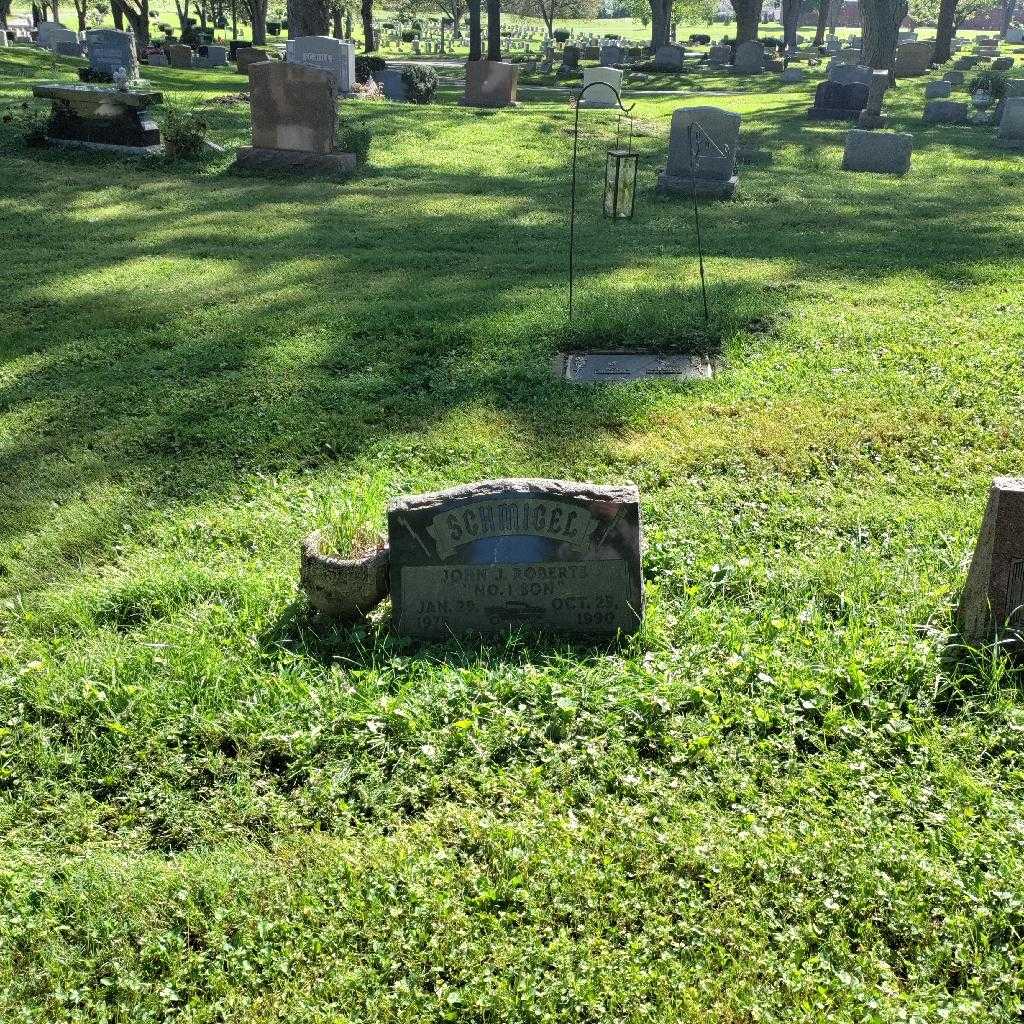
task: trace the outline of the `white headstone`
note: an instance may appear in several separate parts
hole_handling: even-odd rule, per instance
[[[289,62],[328,71],[335,76],[340,94],[351,94],[355,81],[355,46],[351,43],[330,37],[320,36],[305,36],[291,41],[288,57]]]
[[[579,105],[584,108],[610,108],[619,106],[618,99],[621,95],[623,72],[617,69],[605,67],[588,67],[583,70],[583,93]]]

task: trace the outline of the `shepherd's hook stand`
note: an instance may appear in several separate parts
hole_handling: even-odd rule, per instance
[[[695,163],[700,154],[702,141],[707,143],[707,152],[714,151],[720,158],[727,155],[697,121],[692,121],[687,127],[691,187],[700,276],[705,322],[705,328],[709,328],[710,318],[705,273],[703,250],[696,185]],[[694,138],[699,133],[700,138]]]
[[[574,292],[574,253],[576,201],[578,138],[580,101],[588,90],[598,86],[614,91],[618,108],[628,116],[635,107],[635,103],[626,108],[623,104],[618,90],[603,82],[593,82],[582,88],[576,97],[572,169],[569,252],[569,296],[567,326],[571,332],[573,314]]]

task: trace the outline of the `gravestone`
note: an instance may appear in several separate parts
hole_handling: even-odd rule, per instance
[[[752,40],[741,44],[737,47],[734,67],[737,74],[761,74],[764,70],[764,46],[760,41]]]
[[[683,46],[668,44],[659,47],[655,55],[654,64],[656,70],[672,72],[682,70],[685,53]]]
[[[942,99],[933,99],[926,103],[923,116],[925,123],[945,125],[965,125],[969,123],[970,107],[969,103]]]
[[[964,86],[966,74],[962,71],[953,70],[948,72],[944,76],[944,80],[950,83],[951,88],[960,88]]]
[[[382,71],[380,84],[387,99],[398,102],[408,102],[408,89],[402,78],[403,68],[389,65]]]
[[[1024,149],[1024,96],[1009,96],[1005,99],[997,133],[997,143],[1005,148]]]
[[[736,192],[738,177],[735,171],[741,118],[739,114],[710,106],[681,108],[674,111],[671,124],[667,167],[658,177],[657,192],[718,198],[731,198]],[[698,123],[711,138],[721,153],[710,147],[698,132],[693,133],[694,147],[697,151],[691,172],[691,154],[689,126]]]
[[[48,144],[111,151],[128,154],[157,154],[162,152],[160,132],[148,109],[162,101],[161,93],[138,90],[122,91],[110,86],[81,83],[64,83],[33,86],[33,96],[52,100],[52,112],[46,135]]]
[[[885,95],[890,83],[888,71],[884,69],[873,69],[868,88],[868,94],[864,109],[858,117],[858,128],[865,130],[872,130],[881,128],[885,126],[887,118],[881,113]]]
[[[958,627],[966,640],[973,642],[989,642],[1008,628],[1019,636],[1024,627],[1024,478],[996,477],[992,484],[969,572],[957,612]]]
[[[928,82],[925,87],[925,99],[949,98],[951,91],[951,82],[944,80]]]
[[[992,70],[997,71],[1008,71],[1014,66],[1014,59],[1011,57],[1002,57],[993,61],[992,66]]]
[[[981,58],[974,56],[966,56],[958,59],[953,66],[954,70],[961,71],[970,71],[981,62]]]
[[[54,37],[59,33],[68,31],[67,28],[60,23],[55,21],[45,21],[38,24],[36,40],[38,46],[47,49],[52,49]]]
[[[719,44],[711,47],[709,51],[709,65],[717,67],[725,66],[730,63],[732,54],[732,47],[727,44]]]
[[[842,166],[844,170],[856,172],[873,172],[903,175],[909,170],[914,136],[906,133],[862,130],[858,128],[847,131]]]
[[[1006,37],[1006,41],[1009,43],[1024,43],[1024,28],[1011,28],[1007,30]]]
[[[918,77],[928,73],[935,47],[934,40],[919,42],[908,42],[897,47],[893,71],[895,78]]]
[[[635,486],[617,487],[549,480],[512,479],[481,482],[441,492],[392,501],[388,507],[392,612],[399,633],[436,639],[463,633],[502,633],[518,628],[580,635],[634,633],[643,619],[643,589],[641,569],[639,496]]]
[[[583,72],[583,85],[579,102],[580,108],[615,108],[619,106],[618,100],[621,95],[623,72],[617,69],[605,67],[585,68]]]
[[[207,52],[203,53],[200,51],[199,62],[201,66],[208,68],[226,67],[228,60],[228,51],[227,47],[216,45],[209,45],[202,48]]]
[[[624,62],[625,58],[625,52],[623,48],[615,44],[610,44],[602,47],[600,51],[599,62],[601,66],[612,67],[618,65]]]
[[[560,71],[562,73],[575,71],[579,68],[580,58],[580,49],[575,46],[565,46],[562,52],[562,61]]]
[[[505,107],[516,104],[516,93],[520,69],[519,65],[509,62],[481,60],[467,62],[465,89],[462,105],[487,108]]]
[[[130,82],[138,79],[138,64],[134,36],[131,32],[102,29],[86,32],[86,45],[90,68],[95,71],[111,75],[120,67],[125,68]]]
[[[83,44],[77,33],[70,30],[64,30],[51,34],[51,49],[56,55],[70,57],[81,57],[83,52]]]
[[[169,62],[167,56],[162,52],[150,54],[146,59],[147,65],[151,67],[169,67]]]
[[[269,61],[248,65],[252,122],[252,146],[239,148],[236,161],[239,166],[250,169],[282,169],[334,173],[352,171],[356,162],[354,155],[336,152],[337,104],[337,83],[333,73],[295,63]]]
[[[805,73],[802,69],[789,67],[781,74],[781,81],[785,84],[795,84],[803,81],[805,77]]]
[[[182,69],[191,69],[193,65],[193,52],[190,46],[178,44],[173,44],[167,47],[167,55],[169,66],[173,68]]]
[[[236,72],[248,74],[250,66],[271,61],[270,51],[264,48],[254,47],[238,47],[235,52]]]
[[[857,120],[867,104],[872,73],[870,68],[852,65],[834,65],[829,72],[829,79],[818,85],[815,92],[814,105],[806,111],[809,119],[816,120]]]
[[[327,71],[335,77],[340,95],[348,95],[352,93],[355,76],[355,47],[352,43],[326,36],[306,36],[293,39],[289,60],[294,63]]]
[[[832,58],[829,68],[839,65],[859,65],[861,57],[861,52],[859,48],[844,48],[836,53]]]
[[[611,382],[625,382],[648,379],[688,380],[697,379],[710,379],[714,374],[714,365],[708,356],[635,351],[578,351],[558,354],[553,361],[554,375],[560,379],[588,383]]]

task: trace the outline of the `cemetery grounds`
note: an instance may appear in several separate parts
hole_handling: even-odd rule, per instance
[[[200,108],[226,155],[195,163],[24,150],[12,125],[0,125],[0,208],[5,306],[0,356],[0,1020],[7,1021],[1016,1021],[1024,998],[1024,711],[1020,672],[997,658],[950,648],[951,616],[993,474],[1022,472],[1024,164],[983,129],[922,126],[923,80],[900,82],[885,98],[893,128],[915,133],[912,172],[904,179],[839,171],[845,125],[806,122],[814,81],[790,86],[702,71],[666,78],[690,96],[634,95],[641,177],[635,219],[614,226],[600,217],[600,180],[616,116],[597,110],[582,117],[576,316],[567,328],[565,268],[572,113],[563,94],[532,93],[513,111],[461,109],[450,86],[427,108],[345,101],[341,117],[373,131],[368,167],[347,183],[239,176],[227,167],[250,127],[239,74],[147,69],[169,103]],[[296,586],[298,541],[326,524],[341,547],[379,534],[388,498],[501,475],[636,482],[643,498],[647,616],[642,633],[624,645],[570,646],[560,640],[422,644],[397,639],[383,614],[361,628],[331,628],[308,617]],[[712,324],[703,325],[690,205],[653,196],[673,108],[700,101],[742,113],[744,151],[736,201],[702,206]],[[552,378],[556,351],[607,346],[713,350],[723,369],[712,381],[584,387]],[[0,100],[18,104],[36,81],[74,78],[74,63],[23,49],[0,51]]]

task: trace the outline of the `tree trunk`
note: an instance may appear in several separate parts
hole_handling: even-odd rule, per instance
[[[1004,0],[1002,26],[1000,34],[1001,38],[1005,39],[1012,22],[1017,4],[1017,0]]]
[[[124,31],[124,12],[120,0],[112,0],[111,4],[113,21],[116,29],[120,31]]]
[[[12,4],[12,0],[0,0],[0,27],[7,28],[8,22],[8,18],[10,14]]]
[[[342,11],[337,7],[333,7],[331,11],[332,27],[332,33],[334,37],[339,39],[343,38],[343,18]]]
[[[900,26],[907,14],[907,0],[860,0],[863,39],[862,60],[867,67],[892,71]]]
[[[79,33],[87,31],[87,3],[83,0],[76,0],[75,5]],[[6,24],[3,8],[4,3],[0,1],[0,24]]]
[[[737,34],[736,43],[737,47],[741,44],[757,39],[762,8],[764,0],[730,0],[736,15],[737,27]]]
[[[149,0],[138,0],[139,4],[138,9],[125,5],[123,9],[124,15],[135,38],[136,47],[141,48],[149,42]]]
[[[360,13],[364,37],[364,53],[373,53],[377,48],[377,42],[374,31],[373,22],[373,0],[361,0]]]
[[[783,38],[786,52],[793,52],[797,47],[797,32],[802,4],[802,0],[783,0],[782,5],[783,29]]]
[[[954,18],[957,4],[957,0],[940,0],[940,4],[936,32],[936,42],[932,58],[933,63],[944,64],[949,60],[951,55],[951,44],[954,34]]]
[[[287,7],[287,14],[289,25],[289,35],[292,39],[308,36],[327,36],[330,21],[327,3],[323,0],[288,0]]]
[[[251,18],[252,42],[253,46],[265,46],[267,42],[266,24],[268,0],[250,0],[249,5]]]
[[[651,50],[655,54],[660,47],[668,44],[670,28],[670,14],[673,0],[650,0],[652,17],[651,22]]]
[[[184,33],[187,28],[187,19],[189,15],[189,6],[190,0],[185,0],[182,4],[179,0],[175,0],[175,4],[177,11],[181,32]]]
[[[825,34],[829,16],[830,0],[820,0],[819,4],[817,25],[813,44],[817,47],[824,45]]]
[[[353,26],[353,18],[351,9],[347,8],[345,12],[345,39],[350,40],[354,39]]]
[[[482,56],[481,39],[481,0],[470,0],[469,5],[469,60],[474,61],[480,60]]]
[[[487,60],[492,61],[501,61],[501,9],[500,0],[487,0],[488,25],[487,32]]]

